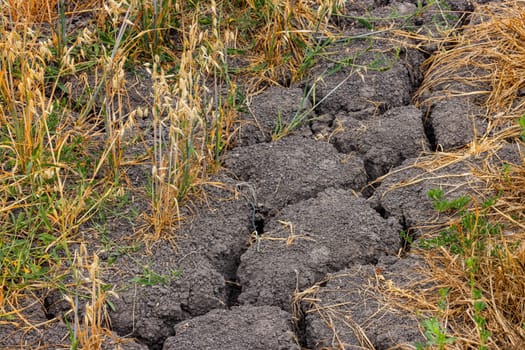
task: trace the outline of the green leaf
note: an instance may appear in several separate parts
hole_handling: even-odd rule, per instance
[[[431,200],[436,201],[440,200],[443,198],[444,192],[442,189],[436,188],[432,188],[434,189],[430,189],[427,193],[427,195]]]
[[[525,114],[523,114],[518,121],[518,123],[521,128],[520,136],[521,140],[525,142]]]
[[[371,30],[373,29],[373,27],[372,23],[364,18],[363,19],[362,17],[357,19],[359,24],[365,27],[366,29]]]

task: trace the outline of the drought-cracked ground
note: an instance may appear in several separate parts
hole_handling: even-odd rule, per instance
[[[410,253],[410,243],[418,238],[424,224],[436,224],[445,219],[437,214],[426,192],[434,188],[443,188],[447,198],[455,198],[484,187],[473,169],[481,165],[479,158],[468,156],[444,166],[433,165],[436,150],[447,151],[468,145],[485,125],[479,116],[479,102],[468,95],[446,99],[426,99],[432,103],[415,106],[414,95],[424,80],[420,64],[433,53],[430,45],[423,51],[391,41],[391,34],[366,35],[369,31],[357,17],[385,18],[391,13],[408,14],[416,10],[416,1],[366,1],[351,1],[337,24],[354,40],[330,45],[330,59],[320,59],[312,68],[310,78],[290,87],[271,87],[253,98],[242,117],[245,123],[236,146],[224,155],[222,172],[214,179],[222,186],[208,186],[205,202],[192,204],[174,239],[153,244],[150,252],[133,244],[131,212],[141,210],[140,202],[129,204],[135,208],[113,218],[104,235],[115,243],[99,249],[105,280],[113,286],[117,297],[111,297],[111,330],[120,336],[134,339],[107,348],[167,350],[192,349],[353,349],[386,349],[425,341],[417,315],[389,303],[380,292],[383,283],[392,283],[403,289],[423,278],[424,260]],[[24,343],[58,348],[68,340],[65,322],[53,322],[45,328],[20,334],[6,326],[0,333],[0,349]],[[41,322],[58,317],[70,308],[59,291],[47,293],[44,305],[33,305],[26,313]],[[470,1],[446,0],[455,20],[467,23],[473,7]],[[519,152],[510,145],[493,154],[494,162],[519,162]],[[428,14],[409,18],[414,28],[431,28],[437,19]],[[275,134],[281,124],[286,125],[299,115],[306,121],[290,132]],[[145,171],[129,169],[129,177],[138,184],[145,182]],[[424,96],[441,95],[439,85]],[[148,91],[146,77],[136,88]]]

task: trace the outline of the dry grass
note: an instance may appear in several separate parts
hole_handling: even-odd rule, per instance
[[[104,284],[101,278],[99,259],[96,254],[90,255],[87,250],[85,244],[81,244],[78,250],[75,252],[73,264],[73,273],[75,281],[75,285],[69,287],[75,291],[70,295],[64,296],[71,308],[71,315],[64,315],[72,319],[70,327],[70,337],[72,344],[72,348],[89,349],[100,349],[108,340],[111,336],[109,317],[107,310],[108,306],[106,302],[107,296],[113,292],[104,289]],[[80,310],[79,295],[84,295],[88,298],[85,303],[84,310]],[[82,311],[83,317],[80,316],[80,311]]]
[[[65,11],[69,13],[77,13],[89,10],[100,6],[102,0],[75,0],[71,1],[57,0],[48,0],[44,1],[40,0],[4,0],[2,3],[4,16],[8,18],[11,23],[41,23],[45,22],[50,23],[59,17],[60,7]]]
[[[317,11],[313,10],[312,2],[303,0],[293,1],[268,0],[262,7],[258,1],[249,0],[249,11],[257,13],[264,19],[262,26],[257,26],[257,31],[254,35],[255,44],[253,49],[256,54],[249,58],[250,66],[261,73],[255,77],[256,82],[261,79],[272,84],[288,84],[301,77],[296,74],[302,63],[307,49],[311,48],[316,45],[315,38],[321,36],[330,37],[330,27],[326,24],[334,9],[341,8],[344,2],[340,1],[314,1]]]
[[[127,188],[126,167],[139,165],[150,168],[150,183],[136,193],[149,193],[150,207],[143,215],[142,239],[149,241],[173,236],[181,218],[179,208],[189,198],[200,197],[203,184],[209,183],[208,177],[220,167],[220,157],[231,144],[237,128],[240,90],[236,77],[243,76],[246,90],[256,90],[265,84],[293,81],[298,78],[298,68],[316,33],[327,33],[329,14],[339,5],[336,1],[314,1],[269,0],[252,2],[202,1],[127,1],[1,0],[0,21],[0,156],[2,160],[0,173],[0,319],[16,318],[31,328],[31,319],[24,319],[23,297],[43,289],[68,288],[63,279],[78,272],[79,290],[85,291],[82,301],[69,296],[73,323],[71,342],[83,348],[99,349],[107,333],[105,289],[97,256],[84,250],[76,254],[70,248],[84,239],[84,230],[94,216],[110,207]],[[143,105],[129,102],[132,67],[145,67],[153,83]],[[148,120],[152,128],[138,126],[137,119]],[[79,305],[86,305],[83,320],[79,315]],[[230,63],[234,58],[240,63],[233,70]],[[140,155],[130,154],[129,149],[140,150]],[[82,24],[78,28],[72,18]]]
[[[525,44],[525,27],[522,20],[525,15],[524,1],[506,1],[479,6],[473,15],[472,25],[468,25],[459,33],[449,38],[439,52],[425,62],[426,75],[425,80],[419,90],[421,102],[428,103],[434,99],[450,97],[456,95],[478,95],[483,98],[490,113],[499,112],[509,113],[522,110],[525,106],[523,101],[519,98],[525,85],[525,72],[522,63]],[[423,97],[423,93],[432,91],[438,88],[443,90],[430,99]],[[461,88],[468,85],[468,92]],[[452,45],[454,49],[446,49]]]
[[[522,242],[525,237],[524,213],[525,203],[523,195],[525,163],[496,165],[496,151],[509,142],[521,150],[523,129],[516,121],[525,111],[522,95],[525,79],[522,62],[525,58],[525,14],[523,1],[504,1],[478,7],[472,22],[453,37],[449,36],[441,49],[426,62],[426,75],[417,97],[421,103],[431,105],[434,101],[455,96],[474,96],[486,106],[488,131],[476,139],[470,146],[456,152],[442,153],[416,165],[428,169],[437,169],[455,162],[473,159],[478,165],[472,168],[473,174],[485,184],[484,199],[478,199],[470,210],[461,213],[442,230],[457,241],[453,247],[445,242],[429,250],[416,250],[426,258],[435,286],[448,289],[445,306],[433,312],[447,328],[448,335],[456,337],[455,341],[443,347],[449,349],[522,349],[525,345],[525,247]],[[419,291],[413,294],[418,304],[439,305],[440,297],[435,289]],[[486,201],[488,193],[496,194],[491,201]],[[411,186],[410,181],[402,186]]]
[[[391,190],[415,185],[419,183],[458,176],[468,178],[475,176],[476,182],[468,181],[453,185],[452,191],[467,187],[472,199],[469,210],[462,210],[445,223],[424,223],[418,228],[428,233],[412,244],[412,252],[424,257],[429,268],[419,272],[427,275],[429,279],[408,289],[389,284],[382,285],[376,291],[389,297],[389,303],[408,312],[439,320],[448,337],[455,340],[448,344],[426,344],[431,348],[456,349],[519,349],[525,346],[525,268],[525,231],[524,218],[525,202],[523,198],[525,164],[505,164],[498,155],[504,145],[509,146],[509,140],[517,149],[523,149],[523,143],[520,138],[521,128],[515,125],[497,132],[491,128],[467,147],[453,152],[442,152],[424,157],[412,166],[426,170],[421,175],[393,185]],[[467,166],[465,173],[449,175],[445,173],[437,176],[433,173],[457,163]],[[516,117],[499,115],[503,120],[515,122]],[[445,296],[439,292],[447,290]]]

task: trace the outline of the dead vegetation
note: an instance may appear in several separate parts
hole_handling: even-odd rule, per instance
[[[298,67],[317,32],[328,35],[328,17],[341,4],[331,1],[308,2],[271,0],[240,2],[218,1],[126,1],[2,0],[0,4],[0,191],[0,324],[33,328],[31,320],[24,317],[23,297],[35,292],[57,289],[63,290],[71,309],[64,318],[70,322],[70,340],[72,348],[99,349],[108,333],[106,295],[113,292],[100,279],[98,255],[91,249],[86,249],[86,225],[125,201],[130,190],[150,201],[150,209],[135,219],[141,229],[134,232],[141,240],[149,242],[173,235],[181,218],[179,209],[189,198],[197,198],[210,177],[219,167],[220,156],[230,147],[238,126],[238,112],[246,93],[260,89],[264,85],[295,81],[300,77]],[[151,181],[142,188],[134,188],[127,174],[131,166],[150,170],[143,176]],[[134,103],[130,88],[140,83],[140,79],[152,82],[142,97],[143,104]],[[243,77],[243,87],[237,84],[239,77]],[[74,286],[68,280],[77,275]]]
[[[524,77],[522,63],[525,57],[525,14],[523,1],[503,1],[477,7],[470,24],[449,36],[435,54],[425,62],[425,78],[416,98],[423,104],[430,105],[436,100],[459,96],[473,96],[486,107],[487,131],[464,149],[431,157],[429,162],[417,165],[433,169],[469,158],[483,160],[481,166],[472,167],[473,174],[485,184],[485,189],[478,199],[474,198],[470,210],[460,210],[448,225],[439,229],[444,240],[434,240],[431,249],[416,249],[417,254],[422,254],[429,265],[433,282],[440,289],[415,289],[407,300],[413,305],[441,305],[432,314],[439,320],[446,335],[442,343],[430,340],[426,345],[431,348],[464,349],[519,349],[525,345],[525,329],[523,293],[525,289],[524,249],[523,240],[525,236],[523,188],[524,163],[508,164],[497,161],[496,152],[505,145],[513,144],[521,151],[523,146],[523,115],[525,111],[523,97]],[[435,231],[422,239],[423,241],[440,234]]]
[[[81,229],[103,206],[121,201],[122,193],[130,189],[125,167],[132,165],[148,165],[150,210],[142,218],[144,239],[156,240],[173,231],[180,219],[179,207],[190,195],[198,195],[210,174],[218,169],[220,155],[231,146],[238,125],[237,114],[245,91],[256,91],[266,84],[288,84],[302,78],[305,55],[317,42],[317,38],[331,36],[329,17],[343,5],[341,1],[266,1],[228,2],[122,1],[4,0],[0,21],[0,201],[0,322],[32,327],[30,320],[25,320],[19,299],[35,290],[64,287],[69,265],[82,272],[75,289],[86,298],[84,318],[74,317],[73,340],[82,348],[100,348],[108,327],[105,298],[109,291],[98,276],[98,256],[83,247]],[[439,307],[443,297],[434,288],[400,295],[399,290],[382,290],[388,295],[404,298],[442,321],[454,342],[447,343],[446,348],[521,348],[525,338],[525,281],[524,208],[525,168],[523,164],[506,165],[503,169],[488,163],[477,175],[498,195],[487,207],[480,205],[449,224],[464,245],[460,254],[452,253],[446,245],[420,252],[428,258],[436,285],[448,288],[445,307]],[[473,24],[465,27],[444,44],[425,64],[426,76],[418,97],[422,103],[465,93],[478,95],[485,102],[490,131],[474,142],[466,153],[480,155],[495,150],[510,139],[521,147],[525,124],[515,124],[524,112],[525,8],[523,1],[505,1],[478,7]],[[129,108],[127,68],[144,66],[152,81],[150,105]],[[152,146],[144,142],[146,129],[137,126],[140,118],[151,120]],[[140,155],[126,153],[132,142],[143,142]],[[451,162],[463,157],[460,153],[442,156],[440,162]],[[72,91],[72,81],[87,82],[80,93]],[[88,24],[80,31],[70,23],[76,18]],[[70,295],[71,313],[78,312],[79,303]],[[330,309],[326,320],[330,325],[337,312]],[[468,93],[457,86],[457,82],[471,86]],[[466,243],[481,239],[481,246]],[[504,125],[505,131],[491,132]],[[472,219],[466,226],[465,215]],[[439,94],[425,94],[439,89]]]

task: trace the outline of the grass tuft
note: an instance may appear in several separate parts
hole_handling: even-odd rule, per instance
[[[477,95],[483,98],[490,113],[499,112],[509,113],[524,110],[525,104],[519,98],[525,83],[525,71],[521,63],[524,57],[525,37],[525,24],[523,20],[525,13],[523,1],[504,1],[480,6],[472,15],[471,24],[465,26],[460,33],[456,31],[454,36],[448,39],[440,50],[425,62],[424,67],[426,71],[424,81],[419,90],[417,97],[422,103],[429,103],[434,99],[441,99],[448,96]],[[423,94],[441,87],[442,92],[428,99]],[[464,84],[469,86],[468,92],[463,89]]]

